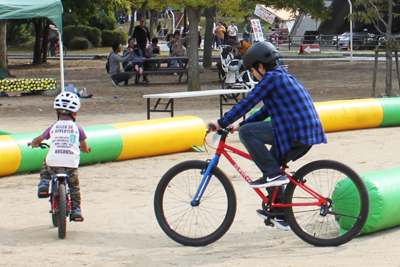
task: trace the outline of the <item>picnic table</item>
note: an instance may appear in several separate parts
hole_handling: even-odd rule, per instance
[[[242,95],[242,100],[252,89],[216,89],[214,90],[195,91],[177,92],[168,93],[152,94],[147,94],[142,97],[147,99],[147,119],[150,119],[150,114],[153,112],[165,112],[170,113],[172,118],[174,115],[174,99],[178,98],[197,97],[206,96],[219,95],[220,114],[221,118],[223,114],[223,107],[236,105],[240,101],[238,96]],[[157,99],[153,107],[151,109],[151,99]],[[160,102],[164,99],[168,99],[168,102]],[[161,104],[165,108],[158,109]]]
[[[187,82],[182,80],[183,75],[188,73],[188,67],[187,69],[188,61],[188,57],[184,56],[180,57],[161,57],[143,58],[146,69],[143,72],[143,74],[169,74],[178,73],[178,83]],[[178,60],[179,67],[172,67],[170,63],[174,60]],[[127,72],[134,75],[139,74],[139,72],[133,71]]]

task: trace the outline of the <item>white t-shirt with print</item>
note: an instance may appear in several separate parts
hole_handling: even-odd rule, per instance
[[[231,24],[229,27],[228,25],[228,31],[227,29],[229,36],[237,36],[238,32],[238,29],[236,25],[232,26]]]
[[[46,158],[46,165],[52,167],[59,167],[78,168],[80,160],[80,147],[79,149],[80,141],[86,140],[86,136],[81,127],[71,120],[59,120],[52,126],[43,133],[45,139],[51,139],[51,143],[49,152]]]

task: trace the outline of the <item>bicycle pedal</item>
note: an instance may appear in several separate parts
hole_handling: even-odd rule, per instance
[[[274,227],[275,226],[270,220],[269,218],[268,220],[264,220],[264,224],[267,226]]]
[[[51,195],[46,192],[39,192],[38,194],[38,198],[47,198]]]
[[[84,220],[84,218],[82,217],[78,218],[80,217],[76,218],[71,218],[71,221],[78,222],[83,222]]]

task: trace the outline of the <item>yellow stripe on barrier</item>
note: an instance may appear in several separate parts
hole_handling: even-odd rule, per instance
[[[3,176],[13,174],[17,171],[20,165],[21,161],[21,152],[18,144],[12,137],[4,135],[0,135],[0,176]]]
[[[383,117],[383,108],[379,101],[375,99],[362,99],[358,100],[348,100],[324,102],[315,103],[316,109],[320,117],[325,132],[330,132],[378,127],[382,123]]]
[[[123,141],[123,150],[117,160],[122,160],[143,157],[187,151],[193,146],[203,146],[206,129],[205,124],[201,118],[190,116],[186,116],[184,117],[177,117],[134,122],[111,124],[120,131]]]

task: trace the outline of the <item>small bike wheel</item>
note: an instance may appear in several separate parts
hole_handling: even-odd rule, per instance
[[[322,160],[309,163],[297,171],[292,177],[302,184],[300,186],[293,183],[288,184],[285,192],[284,203],[290,203],[295,205],[288,208],[284,208],[285,215],[293,232],[304,241],[316,246],[339,246],[349,241],[359,234],[366,222],[369,211],[369,199],[367,190],[360,176],[349,167],[339,162],[326,160]],[[327,205],[312,205],[312,203],[318,203],[318,199],[313,196],[302,188],[303,185],[329,202]]]
[[[66,199],[66,188],[65,184],[59,184],[58,193],[58,210],[57,214],[58,220],[58,237],[63,240],[66,236],[66,232],[67,214],[67,204],[68,206]]]
[[[198,204],[192,204],[192,201],[197,191],[203,177],[203,173],[208,164],[203,161],[188,161],[178,164],[167,171],[161,179],[156,189],[154,201],[154,207],[157,220],[163,231],[173,240],[183,245],[190,246],[204,246],[214,242],[221,238],[229,229],[234,219],[236,211],[236,194],[230,181],[222,171],[217,167],[213,167],[211,172],[212,176],[207,185],[203,195]]]

